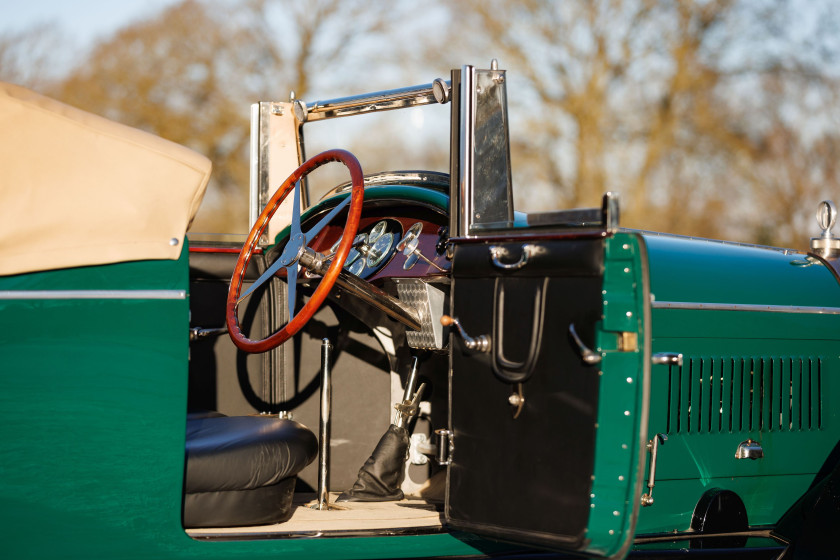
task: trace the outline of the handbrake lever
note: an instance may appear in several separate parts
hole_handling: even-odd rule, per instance
[[[418,375],[418,359],[415,355],[413,359],[411,371],[406,382],[403,401],[394,405],[397,412],[394,422],[394,425],[399,428],[404,428],[410,420],[418,414],[420,398],[425,389],[426,384],[422,383],[415,393]]]

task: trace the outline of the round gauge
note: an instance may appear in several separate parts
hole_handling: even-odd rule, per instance
[[[366,244],[366,234],[358,234],[354,240],[354,245],[349,252],[344,264],[344,268],[349,269],[352,264],[358,259],[361,253],[359,251],[356,247]],[[342,239],[339,239],[330,249],[331,254],[334,256]]]
[[[416,252],[419,241],[419,236],[423,228],[422,223],[418,222],[410,227],[401,241],[397,244],[397,249],[403,252],[404,255],[410,255]]]
[[[371,230],[368,235],[368,242],[372,244],[376,242],[387,230],[387,224],[384,220],[378,222]]]
[[[418,253],[413,253],[408,255],[403,265],[404,270],[409,270],[416,264],[419,259]]]
[[[367,258],[367,267],[374,268],[383,262],[390,253],[394,243],[394,235],[391,233],[385,233],[380,236],[368,247]]]
[[[349,272],[359,277],[363,271],[365,267],[365,259],[358,259],[351,265],[346,267]]]

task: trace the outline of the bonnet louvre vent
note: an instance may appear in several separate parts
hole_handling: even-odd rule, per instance
[[[686,357],[683,366],[670,366],[668,374],[667,433],[701,433],[779,431],[801,431],[822,429],[822,360],[818,357]]]

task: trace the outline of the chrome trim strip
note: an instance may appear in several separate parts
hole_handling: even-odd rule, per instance
[[[163,300],[186,300],[186,290],[180,290],[17,290],[15,291],[0,291],[0,300],[79,300],[102,299],[119,299],[138,300],[142,299]]]
[[[750,304],[734,304],[714,303],[653,301],[651,305],[654,309],[708,310],[727,311],[765,312],[797,314],[817,314],[840,315],[840,308],[834,307],[794,306]]]

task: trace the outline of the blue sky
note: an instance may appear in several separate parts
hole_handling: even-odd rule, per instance
[[[18,31],[40,23],[57,23],[65,34],[80,46],[87,47],[96,39],[110,34],[133,20],[151,15],[159,11],[163,7],[177,0],[0,0],[0,12],[3,16],[0,20],[0,33],[11,31]]]

